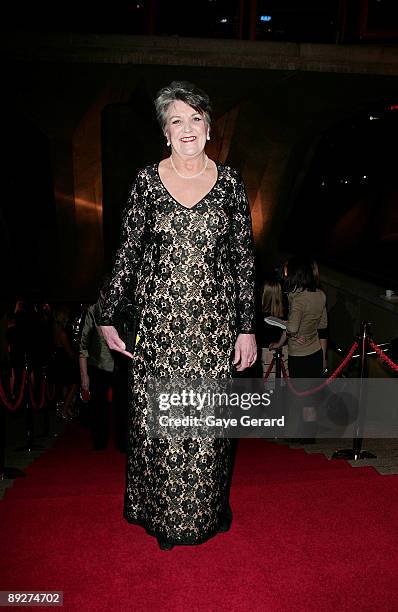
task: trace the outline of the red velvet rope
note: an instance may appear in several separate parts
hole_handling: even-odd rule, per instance
[[[269,366],[267,369],[266,373],[264,375],[264,380],[267,380],[269,377],[275,363],[275,357],[274,355]]]
[[[43,378],[42,382],[40,398],[40,402],[37,404],[34,394],[32,382],[29,385],[29,395],[32,406],[36,411],[43,408],[47,399],[50,401],[54,400],[56,392],[55,384],[50,393],[50,388],[47,380]],[[9,411],[16,411],[22,403],[27,374],[25,368],[22,372],[21,386],[17,400],[14,404],[8,400],[0,379],[0,401]]]
[[[16,411],[20,406],[22,402],[24,395],[26,379],[26,370],[22,370],[22,377],[20,391],[16,403],[14,404],[7,399],[4,389],[0,379],[0,400],[8,410],[12,411]]]
[[[284,364],[281,359],[281,365],[282,373],[287,382],[290,389],[295,395],[302,397],[313,395],[331,383],[331,381],[338,377],[348,364],[351,360],[354,354],[358,347],[358,342],[355,341],[350,349],[348,353],[342,362],[335,371],[331,374],[329,378],[324,381],[321,385],[312,389],[304,391],[300,391],[296,390],[290,381]]]
[[[393,362],[372,339],[371,341],[370,339],[369,343],[376,353],[390,368],[396,372],[398,372],[398,365]]]

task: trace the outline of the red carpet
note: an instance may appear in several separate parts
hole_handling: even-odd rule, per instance
[[[138,527],[129,525],[122,519],[124,458],[113,449],[102,453],[90,452],[86,431],[73,426],[62,438],[27,469],[28,478],[17,481],[0,504],[0,513],[4,550],[1,554],[0,590],[64,590],[64,610],[105,611],[249,611],[318,612],[358,610],[376,612],[398,610],[398,476],[381,476],[371,468],[353,468],[344,462],[330,462],[322,455],[308,455],[301,449],[294,450],[260,440],[245,440],[240,445],[232,490],[233,526],[229,533],[223,534],[198,547],[177,547],[168,553],[160,551],[155,540]]]

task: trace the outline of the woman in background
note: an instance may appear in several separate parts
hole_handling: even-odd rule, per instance
[[[261,359],[263,367],[263,375],[266,373],[272,361],[274,355],[272,350],[269,348],[272,343],[278,343],[281,338],[282,332],[282,328],[268,323],[265,319],[268,317],[273,317],[280,320],[282,323],[286,321],[287,315],[286,309],[284,306],[284,300],[281,281],[275,275],[265,280],[263,287],[262,298],[262,307],[263,323],[261,327],[262,332],[260,337],[261,353]],[[287,346],[282,346],[283,352],[283,359],[287,370]],[[270,379],[272,380],[274,376],[271,372]]]
[[[327,349],[328,351],[328,346],[329,330],[327,325],[326,327],[318,330],[318,335],[323,353],[323,373],[327,372],[328,368],[328,356]],[[318,289],[322,290],[320,276],[319,268],[317,263],[314,259],[312,262],[312,266],[316,287]]]
[[[317,287],[317,280],[314,274],[313,262],[305,258],[293,257],[286,264],[284,287],[288,295],[289,307],[287,326],[279,341],[270,345],[271,349],[279,348],[284,345],[287,339],[288,347],[288,353],[289,375],[291,379],[318,379],[322,377],[324,369],[324,357],[318,331],[327,329],[326,297],[323,291]],[[310,401],[304,399],[299,402],[301,408],[303,423],[303,433],[309,436],[306,441],[312,441],[315,430],[316,412]],[[305,390],[305,383],[300,386],[300,390]]]

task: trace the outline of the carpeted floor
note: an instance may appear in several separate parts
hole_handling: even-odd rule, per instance
[[[318,612],[359,610],[372,612],[397,610],[398,584],[398,475],[379,475],[372,467],[353,468],[345,461],[330,461],[322,454],[308,454],[303,450],[255,439],[241,441],[232,488],[233,525],[230,531],[196,547],[178,547],[168,552],[160,551],[155,540],[138,527],[129,525],[122,519],[124,457],[113,450],[96,453],[91,451],[86,431],[73,423],[58,441],[27,469],[27,478],[17,479],[0,503],[3,552],[1,556],[0,590],[64,590],[64,609],[74,611],[215,611]]]

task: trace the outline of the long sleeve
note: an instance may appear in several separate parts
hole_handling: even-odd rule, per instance
[[[255,329],[255,269],[254,244],[249,204],[244,185],[242,180],[237,174],[234,183],[234,192],[231,207],[230,255],[236,282],[237,333],[254,333]]]
[[[322,332],[326,332],[322,335],[323,338],[327,337],[328,318],[327,313],[326,304],[323,308],[321,318],[318,327],[318,329],[324,331]]]
[[[300,294],[291,298],[288,320],[287,325],[287,332],[288,336],[292,336],[297,335],[299,330],[304,311],[305,305],[303,301],[303,296]]]
[[[89,309],[85,315],[84,323],[80,339],[79,350],[79,356],[87,358],[89,357],[88,345],[89,347],[89,338],[93,328],[93,319],[92,314]]]
[[[134,291],[134,283],[140,265],[146,216],[144,203],[140,187],[138,174],[131,189],[123,215],[122,222],[121,243],[116,255],[115,261],[108,290],[104,300],[100,321],[100,325],[113,325],[114,316],[126,292]]]

